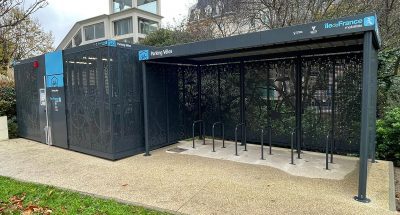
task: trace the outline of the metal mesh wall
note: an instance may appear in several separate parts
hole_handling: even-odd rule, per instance
[[[192,124],[194,120],[203,119],[206,125],[206,135],[211,137],[212,123],[219,121],[225,122],[225,138],[234,140],[234,129],[236,124],[240,123],[240,63],[239,63],[195,66],[177,66],[171,65],[149,64],[150,77],[148,81],[150,94],[149,107],[151,143],[156,142],[161,145],[166,143],[168,133],[175,136],[174,140],[189,138],[192,134]],[[327,133],[333,131],[335,143],[335,151],[339,153],[356,153],[359,147],[361,106],[361,80],[362,62],[360,53],[334,56],[308,57],[301,57],[302,85],[302,101],[301,105],[303,142],[302,149],[320,151],[324,150]],[[265,128],[265,139],[269,139],[267,129],[270,124],[272,128],[272,140],[274,145],[286,147],[290,145],[291,134],[296,126],[296,57],[287,59],[263,60],[243,63],[245,75],[245,118],[247,126],[247,141],[256,143],[260,143],[260,129]],[[199,108],[199,81],[201,81],[201,96]],[[170,101],[178,95],[179,101]],[[200,130],[196,127],[196,137]],[[176,118],[171,120],[168,116]],[[219,128],[216,134],[219,135]]]
[[[110,85],[109,71],[108,48],[98,48],[64,55],[64,65],[67,107],[68,137],[70,147],[76,147],[103,152],[108,153],[112,153],[111,142],[110,103],[109,99],[111,90]]]
[[[141,71],[136,64],[134,60],[135,58],[133,55],[132,50],[117,48],[109,48],[110,60],[110,68],[111,112],[112,125],[111,129],[114,147],[114,153],[122,153],[131,150],[135,150],[142,149],[144,145],[144,139],[142,103],[142,80]]]
[[[68,136],[69,144],[72,149],[112,159],[118,158],[124,154],[128,154],[143,148],[144,144],[143,134],[141,98],[141,76],[136,67],[132,50],[109,47],[102,47],[98,48],[83,50],[64,54],[64,64],[67,107]]]
[[[44,62],[44,57],[39,57],[31,60],[32,62],[26,62],[16,65],[14,68],[16,91],[16,95],[18,128],[19,136],[41,142],[45,140],[43,140],[44,131],[41,127],[40,123],[39,102],[39,89],[42,84],[43,86]],[[33,65],[33,60],[38,60],[39,64],[39,68],[34,68]]]

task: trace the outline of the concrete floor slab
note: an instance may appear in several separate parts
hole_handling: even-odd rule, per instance
[[[264,146],[264,156],[265,160],[261,160],[261,145],[247,144],[247,151],[244,151],[244,146],[240,146],[238,142],[238,152],[239,156],[235,156],[235,143],[230,141],[225,141],[225,148],[222,148],[222,140],[215,141],[215,152],[212,151],[212,140],[206,139],[206,145],[203,145],[203,141],[196,141],[194,149],[193,146],[192,141],[180,141],[176,146],[179,148],[186,149],[180,154],[195,155],[210,158],[233,161],[244,163],[270,166],[281,170],[292,175],[313,178],[317,178],[341,180],[347,175],[356,169],[358,158],[344,156],[334,155],[334,162],[329,164],[329,170],[326,170],[326,154],[306,151],[302,151],[301,155],[301,159],[296,158],[298,153],[294,152],[294,161],[295,165],[290,164],[291,160],[291,150],[286,148],[272,147],[272,155],[269,155],[269,146]]]
[[[356,169],[348,174],[342,179],[328,179],[297,176],[276,168],[265,165],[258,165],[177,153],[166,153],[167,149],[176,147],[176,145],[154,151],[150,157],[139,155],[114,162],[22,139],[0,142],[0,175],[31,182],[46,184],[141,205],[149,206],[187,214],[287,214],[291,213],[302,214],[395,214],[389,210],[389,163],[383,161],[370,165],[369,172],[368,195],[372,202],[366,205],[352,200],[357,191],[357,181],[358,177]]]

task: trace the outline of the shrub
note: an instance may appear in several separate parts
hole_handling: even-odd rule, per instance
[[[377,145],[376,154],[378,159],[382,159],[390,161],[394,161],[393,162],[395,166],[400,166],[400,107],[396,107],[386,112],[383,118],[377,121]]]
[[[14,84],[1,84],[0,87],[0,116],[7,116],[8,118],[9,139],[10,138],[15,138],[17,137],[17,133],[16,112],[16,104],[15,89],[13,85]]]

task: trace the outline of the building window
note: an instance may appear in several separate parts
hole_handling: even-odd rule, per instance
[[[119,42],[133,44],[134,43],[134,39],[132,37],[130,38],[126,38],[118,40],[117,41]]]
[[[114,34],[115,36],[122,35],[126,34],[133,33],[132,17],[120,20],[114,22]]]
[[[82,36],[81,31],[80,29],[74,37],[74,42],[75,46],[79,46],[82,42]]]
[[[158,23],[154,21],[149,20],[141,18],[139,18],[138,21],[139,33],[144,34],[149,34],[157,30],[158,28]]]
[[[101,38],[102,38],[105,36],[104,27],[104,22],[103,22],[92,25],[86,26],[84,27],[85,41]]]
[[[132,8],[132,0],[113,0],[113,11],[114,13],[117,12],[127,9]]]
[[[152,13],[157,14],[157,9],[158,11],[157,4],[157,0],[138,0],[137,3],[139,9]]]
[[[72,39],[67,45],[65,48],[66,49],[72,48]]]

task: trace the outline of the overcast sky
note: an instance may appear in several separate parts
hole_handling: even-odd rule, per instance
[[[38,18],[45,31],[52,31],[55,38],[54,46],[57,47],[60,42],[77,21],[104,14],[108,14],[109,11],[108,6],[108,0],[48,0],[49,5],[35,13],[33,16]],[[164,18],[162,22],[162,26],[171,25],[181,20],[187,15],[189,7],[193,5],[197,0],[161,0],[161,14]]]

